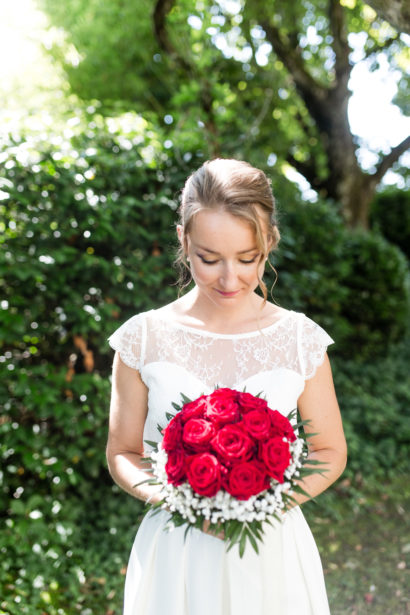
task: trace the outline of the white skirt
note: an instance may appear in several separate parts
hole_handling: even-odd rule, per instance
[[[257,555],[248,542],[244,556],[240,559],[237,546],[227,552],[224,541],[195,529],[189,531],[184,539],[186,526],[169,531],[164,529],[170,515],[164,511],[154,515],[148,513],[144,518],[137,533],[131,553],[126,577],[123,615],[330,615],[320,557],[311,532],[299,507],[295,507],[285,515],[282,523],[276,523],[274,527],[266,526],[263,542]]]

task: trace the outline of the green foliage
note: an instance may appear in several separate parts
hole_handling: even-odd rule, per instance
[[[160,171],[154,157],[155,139],[142,134],[136,117],[133,131],[116,135],[114,128],[77,141],[75,145],[58,141],[58,147],[43,146],[34,154],[37,143],[24,142],[11,145],[2,152],[2,233],[0,241],[1,302],[0,307],[0,353],[1,357],[0,404],[4,411],[0,422],[2,470],[0,476],[0,508],[7,517],[7,528],[1,539],[0,609],[12,614],[23,613],[74,614],[101,588],[100,577],[106,588],[105,600],[99,591],[97,611],[106,612],[110,601],[119,603],[118,594],[108,600],[111,591],[120,592],[120,569],[125,565],[128,553],[112,550],[109,563],[84,550],[86,517],[92,511],[104,520],[103,502],[111,508],[110,523],[116,512],[109,503],[114,494],[104,459],[110,389],[109,373],[112,357],[105,337],[131,314],[170,300],[176,295],[171,259],[176,192],[170,187],[166,160]],[[135,532],[136,516],[142,507],[133,501],[136,513],[131,524]],[[175,170],[175,181],[181,181],[181,171]],[[16,534],[26,538],[16,542]]]
[[[401,340],[408,329],[410,310],[410,282],[407,262],[401,251],[377,233],[358,231],[348,237],[345,246],[345,258],[350,261],[350,270],[347,278],[344,282],[348,289],[347,299],[342,308],[341,315],[354,326],[353,338],[349,340],[350,356],[368,358],[383,354],[388,346]]]
[[[325,202],[311,203],[292,202],[279,207],[282,238],[274,263],[279,273],[278,283],[273,290],[273,296],[284,307],[291,305],[293,309],[304,311],[332,333],[337,345],[337,352],[348,358],[363,358],[385,354],[387,348],[400,341],[408,329],[410,310],[410,295],[408,267],[404,256],[397,247],[389,243],[377,232],[350,231],[346,229],[340,215]],[[274,276],[270,273],[268,287],[274,282]]]
[[[78,613],[120,613],[123,593],[124,574],[133,537],[136,532],[142,510],[142,503],[127,496],[116,487],[107,487],[96,480],[88,484],[88,494],[82,498],[67,494],[63,497],[52,494],[46,496],[21,494],[12,500],[6,525],[0,536],[0,551],[2,555],[0,566],[0,613],[8,615],[74,615]],[[16,535],[25,539],[16,541]]]
[[[410,341],[408,336],[388,354],[379,358],[371,357],[364,361],[351,361],[336,357],[333,359],[335,384],[342,413],[348,447],[348,465],[345,475],[355,480],[358,485],[374,486],[409,470],[410,428],[408,418],[408,410],[410,406],[410,385],[408,377],[408,368],[410,356]]]
[[[123,320],[129,314],[168,300],[175,293],[169,286],[174,280],[169,254],[174,222],[175,195],[166,178],[167,170],[147,166],[140,153],[142,148],[133,147],[131,142],[122,147],[108,135],[100,138],[83,140],[71,154],[62,156],[59,152],[45,151],[33,165],[19,162],[18,148],[5,156],[9,186],[7,203],[1,206],[4,228],[0,255],[1,291],[4,312],[0,326],[2,345],[14,345],[13,353],[29,364],[44,358],[58,365],[74,351],[73,341],[74,335],[86,335],[89,347],[93,348],[98,366],[105,366],[101,355],[102,335],[106,335],[106,322],[115,319]]]
[[[406,191],[393,188],[389,188],[377,194],[371,205],[371,212],[370,221],[373,228],[377,228],[386,239],[399,247],[408,258],[410,258],[410,191]]]
[[[278,283],[273,290],[273,296],[284,307],[291,306],[295,310],[305,312],[313,318],[317,319],[324,328],[330,330],[338,343],[351,335],[351,326],[340,315],[349,291],[343,283],[349,275],[350,265],[344,258],[345,244],[347,234],[341,216],[323,200],[316,203],[302,203],[294,200],[285,202],[279,194],[279,226],[282,234],[277,256],[273,258],[275,266],[278,270]]]
[[[59,3],[48,0],[38,0],[53,25],[64,31],[65,39],[57,38],[51,50],[66,72],[72,91],[84,100],[99,99],[106,113],[132,108],[163,125],[172,144],[183,155],[201,148],[207,157],[217,154],[242,158],[263,167],[273,151],[281,163],[294,157],[298,169],[311,182],[313,169],[318,183],[328,176],[329,166],[321,135],[327,132],[329,118],[312,116],[295,83],[295,78],[267,42],[266,23],[274,23],[292,53],[296,50],[295,73],[303,73],[312,90],[319,88],[331,89],[339,76],[334,62],[335,54],[345,47],[344,35],[360,33],[365,53],[373,57],[376,69],[379,55],[389,62],[397,60],[398,90],[405,84],[405,42],[399,38],[389,41],[396,33],[360,1],[344,5],[337,15],[339,38],[329,16],[329,6],[322,2],[294,3],[271,0],[224,3],[209,0],[195,3],[185,0],[173,2],[162,25],[161,40],[169,46],[164,50],[155,34],[154,4],[145,0],[137,2],[115,0],[111,2],[76,0]],[[346,100],[334,101],[336,114],[344,114],[349,93],[346,87]],[[78,61],[73,61],[73,47],[78,55]],[[397,98],[397,105],[405,103],[402,96]]]
[[[49,0],[39,0],[40,7],[48,13],[52,24],[60,30],[60,36],[51,38],[53,42],[50,51],[53,57],[64,69],[72,91],[82,99],[87,101],[100,100],[106,108],[128,110],[131,103],[134,110],[163,108],[169,98],[170,92],[169,81],[171,76],[162,62],[153,36],[151,20],[152,4],[149,0],[141,0],[134,2],[92,0],[85,2],[78,0],[67,3],[55,3]],[[65,35],[61,37],[62,27],[65,31]]]

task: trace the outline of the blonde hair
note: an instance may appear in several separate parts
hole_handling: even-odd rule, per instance
[[[198,169],[189,176],[182,191],[179,211],[179,222],[183,229],[183,236],[174,263],[181,269],[178,282],[180,291],[189,284],[192,278],[185,254],[187,250],[187,239],[196,213],[205,209],[212,209],[221,210],[247,221],[254,230],[257,246],[261,254],[261,261],[267,259],[270,252],[277,248],[280,238],[277,223],[275,201],[271,187],[271,183],[262,170],[253,167],[247,162],[238,160],[217,158],[206,162]],[[262,279],[258,278],[259,283],[265,302],[267,299],[267,289]],[[276,272],[269,261],[271,268]]]

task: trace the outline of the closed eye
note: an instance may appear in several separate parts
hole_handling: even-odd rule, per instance
[[[204,256],[198,255],[201,260],[204,264],[212,265],[217,263],[219,261],[217,260],[208,260],[203,257]],[[258,255],[253,258],[254,259],[248,260],[240,259],[239,262],[243,264],[251,264],[257,261]]]

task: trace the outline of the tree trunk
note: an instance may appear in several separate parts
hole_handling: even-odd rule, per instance
[[[324,187],[327,196],[340,203],[347,225],[352,227],[361,226],[368,229],[369,219],[369,206],[374,194],[378,182],[373,176],[366,173],[359,166],[356,154],[356,147],[350,129],[348,121],[347,108],[349,96],[347,88],[338,87],[329,90],[326,102],[322,105],[322,123],[320,133],[323,146],[327,156],[329,174]]]
[[[351,94],[348,84],[353,65],[350,60],[351,49],[349,45],[344,8],[338,0],[328,0],[329,29],[332,35],[332,46],[335,58],[333,82],[328,87],[313,77],[299,47],[292,45],[288,36],[275,25],[271,15],[267,15],[259,5],[262,14],[259,21],[275,53],[283,63],[292,78],[295,88],[306,107],[317,128],[327,160],[327,176],[324,180],[318,171],[314,160],[302,162],[289,154],[287,159],[309,182],[320,193],[341,203],[346,222],[350,227],[361,226],[368,229],[369,221],[369,206],[375,192],[376,187],[386,172],[399,157],[410,145],[410,139],[406,139],[382,158],[374,174],[368,174],[360,168],[356,154],[357,146],[351,132],[348,117],[348,105]]]

